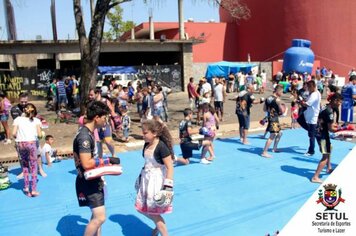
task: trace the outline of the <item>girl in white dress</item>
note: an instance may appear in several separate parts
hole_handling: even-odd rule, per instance
[[[156,235],[159,233],[164,236],[168,235],[168,231],[164,220],[161,214],[172,213],[173,184],[173,147],[172,138],[166,125],[155,120],[145,120],[142,125],[143,136],[145,143],[143,151],[143,155],[145,160],[145,164],[136,182],[137,198],[136,196],[135,208],[141,213],[152,220],[155,223],[156,227],[153,231],[152,235]]]

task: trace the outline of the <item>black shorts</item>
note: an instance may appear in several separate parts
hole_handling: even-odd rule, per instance
[[[76,181],[76,187],[77,199],[80,207],[87,206],[91,208],[94,208],[99,207],[104,205],[104,183],[101,178],[97,178],[92,180],[86,180],[83,178],[77,176]]]
[[[279,122],[268,122],[267,131],[271,133],[279,133],[281,129]]]
[[[193,150],[198,150],[200,149],[202,145],[202,141],[200,140],[198,143],[189,141],[190,142],[185,142],[180,144],[181,149],[183,158],[186,159],[191,158],[193,155]]]
[[[326,138],[322,139],[321,138],[317,138],[318,146],[319,144],[319,149],[322,154],[330,154],[331,152],[331,147],[332,149],[331,145],[330,138]]]
[[[250,117],[249,115],[245,115],[241,113],[237,113],[238,121],[239,121],[239,125],[240,129],[242,128],[248,130],[250,127]]]
[[[215,110],[218,110],[223,111],[223,102],[221,101],[214,101],[214,106]]]

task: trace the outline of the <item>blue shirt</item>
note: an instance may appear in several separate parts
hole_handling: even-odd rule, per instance
[[[65,85],[63,81],[58,81],[57,84],[57,91],[58,95],[66,95]]]
[[[352,109],[353,107],[353,95],[356,95],[356,86],[351,83],[350,83],[346,85],[342,88],[341,95],[343,96],[342,109]]]

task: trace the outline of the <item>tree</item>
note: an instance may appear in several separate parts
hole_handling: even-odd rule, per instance
[[[233,18],[238,21],[239,20],[248,20],[251,16],[251,12],[247,5],[241,2],[243,1],[240,0],[213,0],[213,2],[221,7],[227,11],[232,17]]]
[[[91,27],[90,31],[89,36],[87,36],[85,27],[84,22],[82,9],[81,4],[81,0],[73,0],[74,13],[77,32],[78,32],[79,42],[81,58],[81,76],[80,86],[81,106],[82,113],[84,109],[85,99],[90,90],[95,87],[97,74],[97,68],[99,64],[99,58],[101,47],[101,41],[102,41],[105,18],[110,9],[122,3],[132,1],[130,0],[97,0],[95,8],[93,15]]]
[[[109,31],[105,32],[104,33],[104,39],[114,40],[118,40],[121,35],[126,32],[130,30],[134,27],[134,22],[132,21],[123,21],[123,16],[122,18],[123,10],[120,6],[121,5],[117,5],[108,12],[106,18],[107,16],[107,22],[110,26],[110,27]]]

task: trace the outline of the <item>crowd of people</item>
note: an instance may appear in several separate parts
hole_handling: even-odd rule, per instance
[[[179,134],[182,157],[177,157],[173,151],[173,140],[167,125],[168,118],[168,94],[172,91],[148,78],[145,85],[139,83],[135,88],[129,83],[127,87],[117,85],[114,79],[109,80],[100,88],[91,89],[87,95],[85,112],[79,119],[79,128],[73,142],[73,154],[77,172],[76,189],[79,206],[90,206],[92,216],[85,230],[85,235],[100,234],[101,225],[105,222],[105,211],[104,190],[106,186],[104,177],[91,180],[84,179],[84,172],[93,168],[120,163],[120,159],[116,157],[115,147],[112,139],[113,135],[122,136],[122,141],[129,142],[131,119],[129,114],[135,103],[141,122],[144,144],[142,155],[146,161],[136,181],[136,195],[135,209],[153,221],[156,226],[152,234],[169,235],[162,214],[172,212],[174,165],[189,164],[195,150],[201,150],[200,160],[201,164],[211,164],[215,159],[214,140],[220,125],[224,120],[224,103],[227,98],[227,93],[236,93],[236,107],[235,111],[239,125],[241,145],[249,145],[248,132],[250,125],[252,104],[262,103],[265,116],[262,120],[267,123],[266,134],[270,133],[260,156],[266,158],[273,157],[267,152],[274,141],[272,152],[280,152],[278,145],[282,135],[279,117],[286,115],[288,105],[282,102],[281,96],[286,90],[284,85],[280,83],[283,77],[290,79],[291,127],[295,128],[299,125],[308,131],[309,146],[305,156],[315,155],[315,140],[318,143],[322,156],[311,182],[323,183],[319,176],[326,165],[328,174],[332,172],[330,161],[331,145],[329,132],[335,132],[343,127],[339,124],[340,105],[342,125],[346,125],[353,122],[353,108],[356,97],[356,74],[350,74],[349,83],[342,87],[341,92],[331,86],[327,91],[327,104],[321,105],[321,91],[318,86],[319,71],[313,76],[298,74],[283,75],[274,82],[272,94],[256,99],[254,95],[256,90],[262,94],[267,91],[264,70],[259,77],[249,72],[245,77],[244,73],[231,74],[226,78],[202,78],[196,86],[194,78],[190,78],[187,88],[190,107],[184,108],[182,120],[179,124]],[[28,95],[24,93],[20,94],[19,105],[12,106],[5,93],[0,91],[0,108],[1,122],[5,130],[7,145],[13,137],[20,160],[24,182],[23,192],[30,197],[35,197],[40,194],[37,188],[37,173],[39,169],[41,175],[46,176],[42,167],[42,163],[49,165],[57,160],[55,153],[51,146],[54,140],[52,135],[45,136],[40,128],[43,124],[34,105],[28,102]],[[55,110],[59,109],[58,104],[63,104],[67,108],[74,108],[78,102],[77,84],[75,77],[67,78],[68,82],[54,80],[50,87],[51,95],[51,107]],[[13,119],[12,135],[7,122],[10,114]],[[45,137],[45,144],[40,151],[38,140]],[[301,86],[294,86],[295,77],[303,82]],[[104,143],[111,154],[106,155],[103,151]],[[67,92],[66,88],[72,82],[72,90]]]

